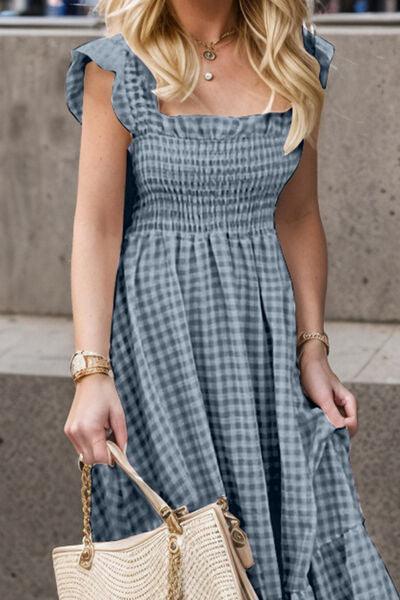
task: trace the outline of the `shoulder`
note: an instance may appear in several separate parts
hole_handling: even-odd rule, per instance
[[[336,50],[335,45],[327,39],[316,33],[315,27],[312,29],[308,29],[304,23],[302,29],[303,42],[306,50],[317,59],[320,65],[320,75],[319,75],[321,86],[326,89],[327,84],[329,69]]]
[[[97,63],[102,68],[115,71],[124,64],[127,58],[134,59],[137,57],[128,45],[125,39],[120,32],[111,36],[104,36],[96,38],[75,47],[71,51],[71,62],[75,61],[80,62],[82,61],[87,62],[90,60]]]
[[[115,75],[112,85],[112,104],[119,119],[126,128],[131,131],[134,124],[134,112],[127,96],[126,89],[128,79],[130,86],[136,85],[138,64],[137,57],[128,45],[121,32],[114,35],[98,37],[73,48],[70,53],[71,58],[65,79],[65,92],[67,107],[78,122],[82,123],[82,109],[86,67],[91,61],[105,71],[109,71]],[[96,77],[97,82],[105,86],[109,86],[110,80],[109,76],[104,73],[104,77]],[[91,67],[91,71],[98,71],[98,69]]]

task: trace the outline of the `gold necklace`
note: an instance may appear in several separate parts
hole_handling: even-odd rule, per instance
[[[222,40],[231,35],[237,30],[235,28],[222,34],[217,40],[208,42],[204,41],[194,38],[196,42],[203,46],[205,49],[202,53],[203,58],[209,63],[215,61],[218,55],[216,51],[215,46],[221,42]],[[206,81],[210,81],[214,79],[214,75],[210,70],[203,74]]]

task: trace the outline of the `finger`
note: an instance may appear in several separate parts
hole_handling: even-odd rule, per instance
[[[345,424],[345,419],[339,410],[335,403],[333,390],[319,397],[319,404],[325,415],[334,427],[343,427]]]
[[[122,407],[112,409],[110,413],[110,424],[117,444],[122,451],[124,451],[125,445],[127,442],[128,435],[125,415]]]
[[[92,465],[94,462],[94,458],[91,445],[88,437],[83,434],[81,430],[76,434],[76,438],[78,442],[81,449],[82,457],[82,461],[86,464]]]
[[[92,441],[92,450],[94,458],[94,462],[100,464],[106,464],[112,467],[112,457],[110,452],[108,449],[106,442],[107,439],[106,434],[106,430],[104,429],[103,433],[97,437]]]
[[[123,451],[128,438],[128,431],[126,425],[125,413],[121,406],[111,408],[110,415],[110,424],[114,434],[115,442],[119,447]]]
[[[351,436],[353,436],[357,433],[358,429],[357,403],[355,397],[349,391],[346,401],[345,405],[345,409],[347,416],[348,421],[348,425]]]
[[[77,437],[77,430],[71,423],[67,421],[64,426],[64,433],[70,441],[74,447],[79,456],[82,452],[82,447]]]
[[[358,429],[357,401],[354,395],[339,381],[334,385],[335,401],[338,402],[343,409],[345,416],[345,423],[349,430],[350,435],[354,436]]]
[[[86,440],[83,436],[80,428],[78,426],[73,428],[72,439],[74,440],[73,443],[77,450],[79,450],[79,455],[83,455],[81,457],[82,462],[86,464],[93,464],[93,456],[91,450],[90,444],[88,444]]]
[[[79,429],[78,438],[81,445],[85,461],[90,464],[103,463],[107,463],[108,459],[106,444],[106,436],[104,428],[100,428],[96,425],[90,424],[88,425],[81,425]]]
[[[83,444],[82,449],[82,454],[83,458],[82,459],[83,463],[93,465],[95,461],[91,447]]]

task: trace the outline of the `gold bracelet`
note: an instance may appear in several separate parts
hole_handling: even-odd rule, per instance
[[[108,368],[97,366],[93,367],[90,367],[76,372],[73,377],[73,381],[76,383],[81,379],[86,376],[93,374],[104,374],[110,376],[111,376],[111,372],[109,368]]]
[[[91,351],[79,350],[72,355],[70,362],[70,373],[74,381],[81,377],[85,373],[90,374],[91,370],[95,368],[102,369],[96,372],[103,372],[108,373],[111,369],[110,360],[102,355]]]
[[[297,342],[296,344],[297,352],[307,341],[315,339],[321,342],[325,345],[327,352],[327,356],[329,353],[329,338],[325,332],[303,331],[297,337]]]

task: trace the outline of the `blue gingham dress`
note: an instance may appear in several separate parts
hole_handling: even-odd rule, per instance
[[[91,60],[115,74],[111,101],[117,118],[134,136],[128,149],[123,241],[115,286],[110,353],[116,386],[125,411],[129,435],[127,456],[142,476],[169,504],[194,510],[226,494],[232,512],[238,516],[249,537],[256,563],[247,571],[260,600],[394,600],[400,598],[387,569],[367,531],[350,464],[350,440],[347,428],[334,428],[325,415],[302,391],[296,359],[295,305],[292,283],[274,227],[274,208],[280,192],[299,164],[304,142],[285,157],[282,149],[291,123],[292,111],[236,117],[195,115],[168,116],[159,112],[153,75],[120,35],[101,37],[74,48],[66,80],[67,108],[81,123],[84,67]],[[160,520],[122,470],[97,463],[93,468],[93,506],[91,519],[94,541],[115,540],[160,526]],[[334,45],[303,27],[304,47],[320,62],[320,84],[325,88]]]

